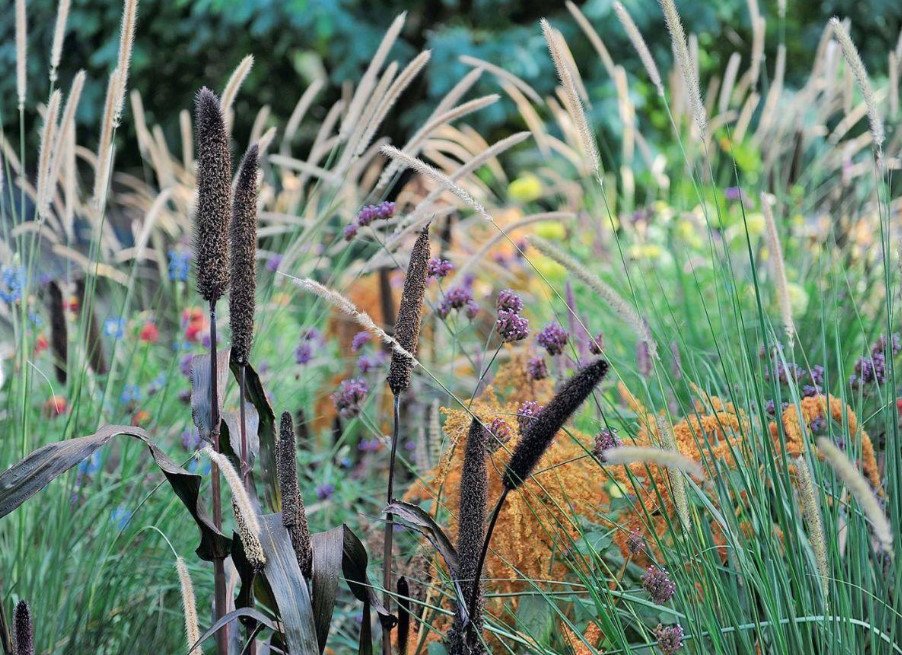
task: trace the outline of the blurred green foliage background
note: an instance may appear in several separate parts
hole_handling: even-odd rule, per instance
[[[285,120],[311,77],[328,76],[333,94],[343,80],[357,80],[394,15],[407,10],[407,25],[392,55],[405,61],[424,48],[432,50],[432,60],[421,82],[414,86],[387,125],[389,135],[400,139],[469,68],[458,60],[464,54],[488,60],[527,80],[540,94],[550,93],[556,81],[550,59],[546,56],[538,20],[546,16],[564,33],[596,102],[592,114],[601,128],[607,112],[616,111],[613,83],[562,2],[510,0],[141,0],[130,86],[141,91],[150,122],[159,122],[174,139],[178,129],[178,111],[190,107],[193,93],[204,84],[220,90],[242,57],[252,53],[257,61],[237,101],[237,134],[247,133],[259,107],[271,104],[273,121]],[[803,77],[810,68],[820,33],[831,15],[850,16],[853,33],[873,77],[886,75],[885,53],[896,43],[902,21],[902,4],[895,0],[848,0],[813,2],[788,0],[786,21],[779,20],[776,0],[759,0],[758,7],[767,20],[769,50],[782,36],[788,46],[788,84]],[[78,69],[85,68],[93,80],[105,80],[116,60],[121,3],[115,0],[73,0],[60,75],[64,87]],[[746,0],[722,0],[715,2],[678,2],[687,30],[698,34],[703,69],[722,70],[733,50],[748,52],[752,32]],[[30,104],[44,101],[47,89],[35,83],[47,71],[57,0],[28,0]],[[577,2],[616,58],[640,84],[631,85],[638,93],[650,93],[641,66],[612,10],[613,0]],[[660,63],[670,62],[670,46],[656,0],[623,0]],[[518,121],[512,102],[505,102],[474,115],[475,126],[488,137]],[[5,0],[0,17],[0,67],[14,71],[14,0]],[[105,83],[88,84],[79,111],[79,123],[90,131],[99,123]],[[0,75],[0,115],[7,124],[15,112],[15,75]],[[641,119],[654,127],[656,116],[642,110],[642,98],[635,98]],[[490,76],[485,76],[477,93],[498,91]],[[322,114],[335,97],[323,96],[318,111]],[[767,71],[772,71],[774,52],[768,51]],[[130,139],[134,130],[125,120]]]

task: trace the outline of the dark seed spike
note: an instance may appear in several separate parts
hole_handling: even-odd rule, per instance
[[[207,302],[214,303],[223,295],[229,283],[228,222],[231,211],[231,158],[219,99],[205,86],[196,95],[197,161],[197,191],[195,244],[198,291]]]
[[[16,605],[14,617],[14,626],[16,650],[16,655],[34,655],[35,653],[33,638],[33,626],[28,603],[23,600]]]
[[[300,494],[297,476],[295,453],[295,435],[290,412],[283,412],[280,424],[279,440],[277,446],[277,470],[282,500],[282,521],[288,532],[302,573],[307,580],[311,579],[312,571],[312,550],[309,529],[303,501]]]
[[[103,348],[98,321],[93,306],[91,306],[89,315],[86,322],[87,328],[86,338],[87,354],[90,367],[97,374],[105,374],[108,370]],[[86,283],[84,278],[76,279],[76,294],[78,298],[78,303],[79,312],[86,311],[88,307],[86,291]]]
[[[426,285],[427,264],[430,253],[428,224],[420,233],[415,243],[411,254],[394,331],[394,336],[400,346],[412,355],[416,355],[421,323],[421,312]],[[413,363],[409,358],[393,351],[388,378],[388,385],[396,396],[409,387]]]
[[[529,476],[540,459],[552,442],[556,434],[573,413],[591,393],[607,372],[609,366],[605,360],[600,359],[583,368],[570,378],[546,406],[525,428],[521,438],[515,448],[504,474],[503,481],[505,488],[513,490],[520,486]]]
[[[407,579],[402,575],[397,582],[398,603],[399,609],[398,615],[397,638],[397,642],[399,655],[406,655],[409,636],[411,617],[410,591]]]
[[[247,364],[253,338],[256,282],[258,146],[254,144],[246,152],[240,166],[232,208],[231,235],[231,274],[229,304],[232,341],[232,355],[239,364]]]
[[[457,544],[459,563],[455,576],[465,599],[471,599],[475,591],[476,599],[469,616],[470,626],[463,623],[463,612],[459,610],[455,615],[455,620],[449,638],[449,655],[475,654],[484,652],[480,639],[483,623],[482,615],[483,601],[481,589],[481,580],[475,580],[482,575],[478,571],[485,534],[485,523],[488,489],[486,459],[486,447],[489,436],[487,430],[474,418],[469,429],[461,476],[459,507],[459,522]]]
[[[50,281],[47,286],[48,294],[48,309],[50,317],[50,337],[51,347],[54,359],[54,368],[57,381],[61,384],[65,384],[67,379],[67,357],[68,353],[67,330],[62,292],[56,281]]]

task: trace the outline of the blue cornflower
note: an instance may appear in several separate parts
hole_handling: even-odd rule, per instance
[[[125,405],[131,404],[137,402],[141,399],[141,391],[139,385],[130,384],[126,384],[120,396],[120,402]]]
[[[125,319],[121,317],[110,317],[105,320],[103,328],[104,335],[117,339],[121,339],[125,333]]]
[[[190,267],[191,251],[173,249],[168,251],[168,271],[169,279],[173,281],[187,281]]]
[[[25,272],[22,267],[4,266],[0,271],[0,298],[9,305],[21,299],[23,290],[25,285]]]

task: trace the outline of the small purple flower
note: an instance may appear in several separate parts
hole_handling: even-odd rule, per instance
[[[358,450],[363,453],[370,453],[379,451],[381,447],[381,441],[377,438],[373,438],[371,439],[365,439],[361,440],[358,444]]]
[[[675,584],[671,581],[667,572],[665,569],[652,565],[646,570],[641,579],[644,588],[650,595],[653,601],[657,604],[664,604],[672,598],[676,589]]]
[[[472,291],[468,285],[462,285],[454,288],[448,291],[437,310],[438,315],[444,319],[450,314],[452,310],[464,310],[468,318],[474,318],[479,309],[478,305],[473,298]]]
[[[347,224],[343,229],[343,238],[347,241],[352,241],[357,235],[359,227],[355,224]]]
[[[648,342],[644,339],[637,342],[636,353],[637,368],[639,373],[642,377],[647,379],[650,377],[652,370],[652,364],[649,346]]]
[[[361,348],[371,341],[372,336],[369,332],[365,331],[360,331],[354,335],[351,345],[352,351],[355,352],[359,351]]]
[[[369,226],[376,218],[376,211],[372,205],[367,205],[360,210],[356,218],[356,221],[359,226]]]
[[[385,220],[391,218],[394,214],[396,210],[396,203],[389,201],[384,201],[376,205],[367,205],[360,210],[357,216],[357,225],[364,226],[370,225],[374,220]]]
[[[673,655],[679,651],[683,646],[684,632],[682,627],[678,624],[670,626],[664,626],[660,624],[655,629],[655,635],[657,639],[657,644],[663,655]]]
[[[313,345],[308,341],[303,341],[296,347],[295,354],[296,363],[300,365],[307,365],[313,358]]]
[[[427,276],[430,278],[445,278],[454,268],[453,264],[448,260],[440,258],[430,258],[427,263]]]
[[[595,436],[595,445],[593,451],[594,455],[602,462],[606,461],[604,454],[606,450],[621,446],[621,441],[612,429],[608,428],[604,428]]]
[[[772,399],[766,401],[765,410],[768,415],[773,416],[775,415],[776,411],[775,401]]]
[[[603,333],[599,333],[595,338],[590,340],[589,345],[589,350],[591,354],[596,355],[601,355],[604,348],[604,337]]]
[[[646,543],[645,540],[639,532],[635,530],[632,530],[627,538],[626,544],[627,548],[631,555],[635,556],[644,551],[646,547]]]
[[[500,291],[497,298],[497,308],[500,312],[502,310],[517,314],[523,310],[524,304],[520,296],[510,289],[505,289]]]
[[[191,428],[183,431],[181,435],[181,441],[185,450],[192,452],[201,447],[201,438],[197,428]]]
[[[742,191],[740,187],[734,187],[727,187],[724,191],[724,195],[726,200],[734,202],[742,199],[743,197]]]
[[[512,311],[501,309],[498,312],[498,317],[496,321],[496,328],[498,333],[504,342],[509,343],[524,340],[528,335],[528,330],[529,324],[527,319]]]
[[[317,498],[321,501],[327,500],[329,498],[334,494],[335,490],[335,486],[330,483],[325,483],[317,486],[315,491]]]
[[[812,432],[817,433],[821,433],[825,431],[827,427],[827,423],[824,417],[818,416],[811,420],[809,426]]]
[[[815,385],[804,385],[802,388],[802,393],[803,397],[813,397],[819,394],[821,391],[819,387]]]
[[[882,335],[872,346],[872,354],[881,353],[885,355],[887,340],[886,335]],[[893,334],[891,337],[892,346],[891,347],[893,355],[897,355],[902,349],[902,340],[898,334]]]
[[[541,330],[537,336],[537,343],[541,346],[552,356],[557,355],[562,353],[568,341],[569,337],[566,331],[558,323],[550,323]]]
[[[360,413],[360,404],[366,397],[369,390],[366,381],[360,378],[351,378],[341,382],[338,390],[331,395],[334,404],[339,413],[342,417],[347,419],[355,417]]]
[[[266,269],[270,272],[275,273],[279,268],[283,260],[283,256],[279,254],[275,254],[268,258],[266,264]]]
[[[825,372],[825,368],[821,365],[816,365],[811,368],[810,373],[810,378],[812,383],[818,387],[822,387],[824,383]]]
[[[488,430],[492,438],[488,441],[487,449],[490,453],[495,451],[503,445],[510,441],[512,430],[509,424],[499,417],[495,417],[488,426]]]
[[[182,374],[186,377],[190,378],[192,373],[193,361],[193,355],[188,354],[183,356],[180,361],[179,367]]]
[[[548,372],[545,360],[540,355],[532,358],[527,362],[527,373],[530,379],[537,381],[548,377]]]
[[[520,434],[524,432],[527,426],[532,423],[535,417],[543,408],[535,401],[524,401],[519,407],[517,411],[517,421]]]
[[[361,355],[358,359],[357,364],[358,368],[362,374],[366,374],[373,370],[376,370],[382,367],[385,363],[386,359],[385,355],[381,350],[371,355],[367,354]]]

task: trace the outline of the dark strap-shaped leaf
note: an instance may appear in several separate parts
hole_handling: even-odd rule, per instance
[[[259,451],[259,416],[253,403],[245,402],[245,417],[249,465],[253,466]],[[241,432],[240,413],[237,409],[222,412],[222,419],[228,428],[229,434],[229,445],[240,461],[241,447]]]
[[[402,575],[397,582],[398,623],[397,638],[398,649],[399,655],[407,655],[407,648],[409,636],[411,617],[411,611],[409,586],[406,578]]]
[[[311,545],[313,552],[312,591],[314,614],[320,651],[324,651],[330,628],[342,570],[344,543],[344,527],[341,526],[325,532],[311,534]]]
[[[246,400],[256,408],[259,423],[258,428],[259,457],[265,496],[265,504],[268,510],[275,512],[281,509],[280,493],[277,479],[275,449],[276,444],[275,435],[275,416],[272,408],[267,398],[258,374],[251,365],[247,363],[245,372],[246,392]],[[240,380],[241,373],[240,368],[236,362],[231,362],[230,366],[236,380]]]
[[[401,501],[394,501],[385,508],[383,512],[392,514],[395,520],[420,533],[430,541],[443,558],[450,571],[456,571],[458,567],[458,553],[444,531],[426,511],[416,505]]]
[[[221,532],[214,527],[199,499],[201,476],[191,473],[179,466],[154,444],[143,429],[131,426],[112,425],[103,427],[91,435],[48,444],[35,451],[0,475],[0,519],[10,513],[56,478],[79,464],[117,435],[125,435],[142,441],[148,448],[155,462],[164,474],[176,494],[191,514],[200,530],[201,541],[196,551],[199,558],[210,561],[215,557],[225,557],[229,552],[230,540]]]
[[[367,576],[368,556],[362,543],[352,530],[343,524],[343,553],[342,570],[350,590],[357,599],[363,602],[366,610],[364,617],[364,624],[369,621],[369,607],[375,610],[379,617],[381,625],[390,629],[394,627],[397,621],[396,617],[389,612],[375,591]]]
[[[368,597],[363,603],[363,610],[362,614],[363,618],[361,625],[358,651],[358,655],[373,655],[371,619],[370,621],[371,610]]]
[[[261,544],[267,561],[263,571],[273,595],[278,608],[288,649],[291,655],[319,655],[316,629],[310,595],[300,570],[288,533],[282,524],[281,514],[269,514],[262,517],[261,524]]]
[[[201,354],[192,356],[191,365],[191,399],[192,419],[202,439],[211,442],[212,420],[210,397],[211,374],[210,367],[211,363],[209,354]],[[218,414],[221,416],[226,384],[228,377],[226,370],[230,354],[230,348],[217,352],[217,384]]]
[[[196,643],[190,646],[189,653],[195,652],[195,648],[204,642],[225,626],[239,618],[247,618],[265,626],[273,631],[277,631],[281,628],[273,620],[258,610],[251,608],[239,608],[224,615],[217,621],[205,632],[204,632]],[[199,647],[196,652],[200,652]]]

